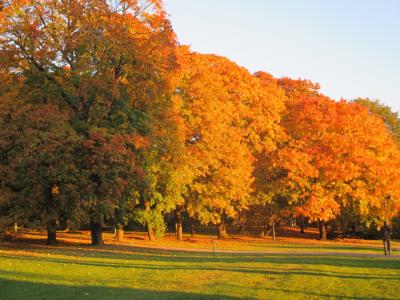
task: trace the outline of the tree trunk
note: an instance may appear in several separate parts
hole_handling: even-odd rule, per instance
[[[151,241],[156,240],[153,224],[147,220],[146,222],[146,226],[149,240]],[[144,208],[146,212],[150,212],[150,202],[146,200],[144,202]]]
[[[45,190],[45,203],[47,234],[47,244],[51,245],[55,245],[57,242],[56,235],[57,225],[57,221],[52,213],[53,205],[54,207],[53,200],[52,187],[49,185]]]
[[[104,244],[102,236],[102,223],[98,221],[92,221],[91,224],[91,235],[92,245],[100,245]]]
[[[272,226],[273,240],[276,240],[275,225],[275,219],[273,219],[272,222]]]
[[[182,212],[180,208],[177,208],[175,211],[175,227],[176,239],[180,241],[184,240],[183,239],[183,235],[182,220]]]
[[[260,233],[260,237],[268,237],[268,236],[270,233],[271,232],[270,227],[268,221],[267,219],[263,226],[263,228]]]
[[[326,226],[326,222],[319,220],[319,224],[320,238],[322,240],[326,240],[327,238]]]
[[[121,242],[124,240],[124,226],[122,224],[118,224],[116,228],[116,232],[115,237],[116,237],[116,241]]]
[[[194,238],[195,236],[195,220],[192,218],[191,217],[190,226],[191,238]]]
[[[240,224],[239,227],[239,233],[241,234],[245,234],[247,230],[246,225],[242,224]]]
[[[327,235],[326,224],[324,221],[322,224],[322,226],[321,239],[324,240],[328,239],[327,238]]]
[[[337,230],[336,224],[334,224],[328,227],[327,225],[327,238],[331,240],[334,240],[336,235],[336,228]]]
[[[302,217],[300,217],[300,233],[305,234],[305,225],[304,218]]]
[[[156,237],[155,237],[153,225],[148,222],[147,225],[147,231],[149,240],[153,241],[156,240]]]
[[[228,238],[228,234],[226,228],[226,226],[223,220],[221,220],[221,223],[217,224],[217,227],[218,239],[221,239]]]
[[[50,245],[56,245],[57,243],[56,234],[57,224],[54,220],[53,222],[48,222],[47,227],[47,244]]]
[[[68,219],[65,224],[65,232],[70,233],[72,233],[74,230],[74,226],[72,225],[72,221],[71,223]]]

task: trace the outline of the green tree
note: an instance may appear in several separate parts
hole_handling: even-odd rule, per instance
[[[2,154],[0,163],[1,189],[9,193],[6,201],[0,204],[5,215],[11,217],[12,221],[28,225],[34,224],[46,226],[48,234],[48,244],[56,244],[56,230],[61,218],[73,220],[71,213],[78,209],[76,182],[80,176],[73,157],[76,153],[76,147],[80,142],[79,137],[69,123],[69,116],[55,105],[49,104],[34,104],[30,101],[24,100],[26,95],[5,94],[0,96],[0,150]]]
[[[68,115],[69,122],[81,141],[76,158],[79,166],[79,176],[81,206],[90,217],[93,244],[101,243],[101,229],[104,216],[113,215],[120,202],[119,198],[128,187],[127,177],[134,173],[129,171],[134,161],[135,148],[132,142],[132,136],[140,134],[140,128],[133,129],[132,125],[139,124],[143,114],[152,118],[156,116],[152,111],[160,111],[159,106],[165,102],[164,96],[169,90],[168,75],[175,67],[174,53],[175,37],[159,1],[102,1],[86,0],[60,1],[54,0],[32,1],[3,1],[0,21],[0,42],[2,71],[18,75],[24,83],[24,88],[31,94],[52,95],[49,104],[53,104]],[[127,110],[120,110],[121,103]],[[139,112],[132,115],[131,110]]]
[[[400,122],[399,113],[393,111],[389,106],[382,104],[379,100],[375,100],[358,98],[353,101],[366,107],[373,113],[383,118],[384,121],[387,127],[398,144],[400,144]]]

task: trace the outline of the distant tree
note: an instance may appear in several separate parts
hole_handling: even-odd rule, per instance
[[[325,223],[340,214],[341,208],[350,205],[359,209],[359,213],[365,221],[372,216],[383,218],[382,207],[388,194],[397,194],[396,182],[399,175],[397,170],[399,152],[384,124],[381,119],[368,113],[368,110],[357,104],[351,104],[345,101],[335,102],[323,96],[315,96],[299,98],[288,105],[288,113],[285,118],[284,125],[290,138],[283,145],[276,154],[274,174],[276,187],[281,190],[279,195],[285,195],[298,214],[309,218],[313,221],[319,221],[321,225],[321,238],[326,239]],[[395,214],[396,209],[390,211]]]
[[[373,113],[383,118],[385,124],[395,139],[398,144],[400,144],[400,120],[399,113],[393,111],[389,106],[382,104],[379,100],[375,100],[358,98],[353,101],[366,107]]]

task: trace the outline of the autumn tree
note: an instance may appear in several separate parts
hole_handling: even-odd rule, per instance
[[[186,160],[192,176],[185,193],[186,205],[190,216],[195,217],[205,224],[211,223],[217,225],[219,238],[226,236],[225,224],[226,218],[234,218],[241,209],[247,209],[253,190],[255,154],[265,154],[274,149],[276,137],[280,135],[279,124],[280,112],[283,108],[282,98],[284,94],[276,83],[262,82],[262,78],[268,76],[261,73],[253,77],[246,69],[242,68],[222,57],[192,53],[186,47],[180,47],[180,55],[181,71],[175,94],[181,101],[186,140]]]
[[[140,130],[135,127],[143,114],[152,117],[157,116],[151,112],[156,110],[168,88],[167,74],[175,68],[174,59],[175,38],[160,1],[155,0],[143,1],[59,1],[53,0],[31,1],[11,1],[3,1],[0,22],[0,47],[2,59],[2,71],[19,75],[24,82],[24,88],[33,94],[36,90],[40,95],[51,94],[51,99],[45,98],[41,102],[54,105],[69,117],[68,121],[79,136],[81,142],[77,158],[80,168],[82,188],[80,196],[82,204],[90,218],[93,244],[101,243],[101,229],[104,216],[113,214],[115,206],[119,205],[119,197],[127,186],[127,176],[134,160],[135,149],[132,141],[134,136],[139,134]],[[128,107],[126,111],[117,109],[121,106]]]
[[[77,198],[78,193],[75,186],[79,173],[74,161],[76,146],[80,142],[77,134],[70,125],[68,114],[53,104],[34,103],[35,95],[29,95],[29,91],[22,89],[17,92],[12,87],[9,92],[0,95],[0,148],[2,154],[0,164],[0,175],[2,179],[2,192],[7,193],[4,202],[0,204],[4,214],[20,224],[32,225],[31,223],[44,226],[48,233],[48,244],[56,244],[56,230],[59,223],[62,218],[71,220],[75,219],[71,212],[76,212],[78,207]],[[10,82],[10,86],[14,86],[16,82]]]
[[[285,112],[285,104],[288,100],[284,90],[280,85],[279,80],[264,72],[258,72],[253,75],[259,80],[263,94],[257,105],[253,105],[253,112],[263,124],[269,124],[267,128],[260,132],[258,128],[253,129],[253,135],[262,137],[259,140],[263,146],[263,139],[267,138],[268,142],[265,147],[259,147],[259,143],[253,144],[252,148],[255,159],[253,175],[255,179],[253,184],[254,190],[250,210],[259,216],[258,220],[251,220],[250,223],[263,226],[262,236],[272,232],[275,239],[275,229],[287,204],[282,197],[274,197],[273,179],[270,177],[274,153],[278,150],[279,145],[286,140],[286,136],[281,124],[281,119]],[[259,107],[263,107],[262,111],[258,111]]]
[[[359,104],[368,108],[371,113],[383,119],[385,125],[392,137],[395,141],[398,148],[400,144],[400,123],[399,114],[393,111],[390,107],[383,104],[378,100],[375,100],[358,98],[353,101]],[[395,200],[393,195],[392,195],[387,191],[388,193],[384,199],[381,198],[381,207],[383,203],[383,213],[384,217],[382,219],[382,208],[374,211],[379,214],[375,214],[375,218],[373,217],[369,219],[369,222],[376,220],[376,216],[378,215],[380,220],[377,220],[379,225],[381,225],[383,219],[389,220],[396,215],[397,211],[398,211],[396,198]],[[385,166],[385,171],[392,172],[396,170],[398,162],[392,156],[392,160],[389,165]],[[393,173],[389,176],[392,176],[392,186],[393,188],[393,183],[396,179],[395,173]],[[393,154],[393,149],[389,148],[389,149]]]
[[[396,172],[398,161],[398,152],[390,135],[381,119],[368,113],[368,110],[357,104],[351,104],[345,101],[335,102],[322,95],[315,94],[310,96],[301,97],[288,102],[288,113],[284,119],[284,125],[287,131],[289,138],[279,150],[276,155],[275,168],[275,182],[281,195],[285,195],[298,213],[320,223],[321,235],[322,240],[326,238],[325,223],[340,214],[341,208],[349,206],[358,207],[365,219],[368,214],[373,212],[372,207],[377,211],[388,193],[396,193],[396,185],[392,180],[397,177]]]

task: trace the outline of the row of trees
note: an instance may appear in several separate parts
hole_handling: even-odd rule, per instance
[[[122,239],[124,226],[131,220],[146,226],[150,240],[162,236],[165,230],[165,215],[174,213],[178,240],[182,238],[182,221],[183,215],[203,224],[216,224],[220,238],[227,235],[225,224],[228,219],[246,223],[269,224],[284,216],[300,217],[320,222],[322,239],[326,234],[326,222],[340,218],[360,222],[368,226],[394,218],[400,209],[399,184],[400,143],[399,118],[389,108],[367,99],[335,102],[319,92],[319,86],[309,81],[275,78],[264,72],[252,74],[223,57],[193,53],[187,47],[179,46],[160,0],[39,0],[5,0],[0,8],[0,188],[0,215],[3,228],[15,224],[43,226],[48,230],[48,243],[56,243],[56,230],[61,226],[90,225],[93,244],[101,244],[104,221],[117,227],[117,238]]]

